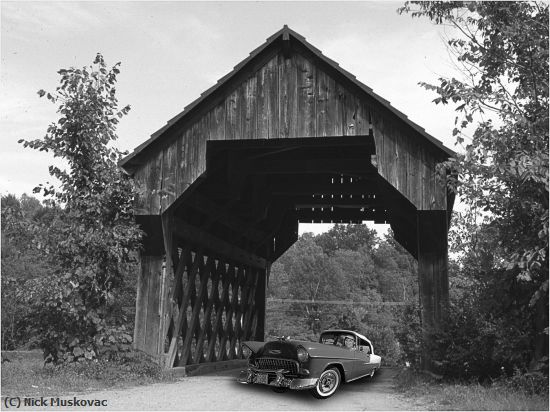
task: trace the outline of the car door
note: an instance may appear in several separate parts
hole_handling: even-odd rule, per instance
[[[357,370],[356,377],[359,377],[367,375],[371,373],[374,366],[371,360],[372,348],[370,344],[362,339],[358,337],[358,346],[356,351],[356,355],[357,363],[356,362]]]

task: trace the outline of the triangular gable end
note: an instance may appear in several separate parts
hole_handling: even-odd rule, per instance
[[[152,194],[141,200],[144,214],[157,214],[163,211],[205,171],[206,140],[259,139],[361,135],[373,135],[375,140],[379,173],[419,210],[445,210],[452,198],[448,199],[434,175],[435,164],[455,154],[451,151],[349,73],[310,44],[301,36],[286,26],[272,36],[232,70],[136,149],[120,163],[122,167],[147,185]]]

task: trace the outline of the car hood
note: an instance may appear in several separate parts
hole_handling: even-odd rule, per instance
[[[254,353],[258,357],[270,357],[292,359],[297,359],[297,347],[301,346],[305,348],[311,358],[327,357],[334,358],[354,358],[353,352],[347,349],[332,345],[329,345],[315,342],[294,340],[275,340],[268,342],[249,341],[244,342]]]

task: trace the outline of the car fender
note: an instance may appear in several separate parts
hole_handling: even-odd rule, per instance
[[[353,368],[354,359],[342,359],[336,358],[316,357],[314,358],[310,358],[308,366],[310,373],[311,378],[319,378],[323,371],[330,367],[338,367],[342,375],[342,380],[344,381],[348,379],[351,375]]]
[[[370,357],[370,362],[371,364],[375,364],[377,365],[376,368],[379,368],[381,364],[381,358],[379,355],[371,354]]]

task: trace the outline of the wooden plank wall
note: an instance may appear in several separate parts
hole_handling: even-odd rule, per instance
[[[135,174],[145,187],[142,200],[143,214],[157,214],[164,211],[205,170],[206,140],[218,140],[331,136],[368,134],[372,131],[375,136],[379,173],[404,195],[420,210],[441,210],[446,208],[445,191],[435,178],[434,168],[436,161],[425,139],[404,125],[396,116],[357,88],[348,87],[311,61],[294,52],[289,59],[278,54],[245,80],[228,91],[221,100],[214,100],[211,107],[200,117],[184,128],[168,147],[152,156]]]

